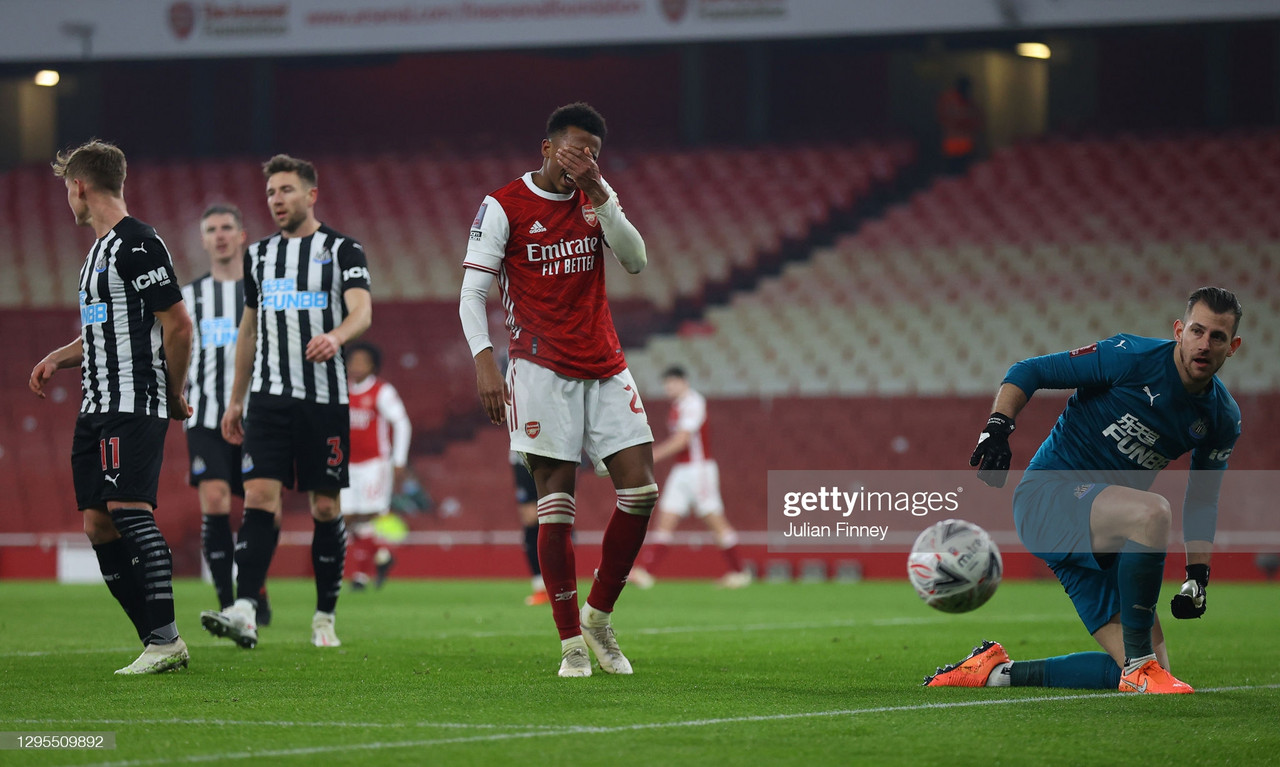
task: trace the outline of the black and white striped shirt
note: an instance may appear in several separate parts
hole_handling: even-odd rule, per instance
[[[192,315],[193,327],[193,346],[187,381],[187,399],[194,412],[185,425],[218,430],[232,390],[234,375],[235,346],[239,323],[244,307],[244,289],[242,280],[219,281],[208,274],[182,287],[183,297]]]
[[[82,414],[129,413],[167,418],[167,369],[163,350],[162,327],[153,312],[163,311],[183,299],[168,249],[151,226],[127,216],[108,233],[94,242],[79,275],[79,300],[82,328]]]
[[[279,233],[250,245],[245,258],[245,308],[257,310],[257,336],[250,392],[282,395],[322,404],[348,404],[345,362],[341,353],[325,363],[306,362],[305,351],[310,339],[336,328],[347,315],[343,292],[352,288],[369,288],[369,273],[363,248],[358,242],[324,225],[315,234],[300,238],[285,238]]]

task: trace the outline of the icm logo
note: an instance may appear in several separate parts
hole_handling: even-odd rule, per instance
[[[347,282],[362,279],[366,281],[370,281],[370,275],[368,269],[362,266],[354,266],[343,271],[342,275],[344,282]]]
[[[163,267],[158,267],[134,279],[132,283],[134,289],[140,292],[150,287],[168,284],[172,281],[168,271]]]
[[[1222,462],[1227,461],[1233,451],[1233,448],[1228,448],[1226,449],[1216,449],[1211,452],[1209,456],[1209,461]]]

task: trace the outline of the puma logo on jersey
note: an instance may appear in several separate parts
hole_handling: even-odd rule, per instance
[[[104,474],[104,480],[110,482],[116,489],[120,489],[118,487],[119,472],[114,476]]]
[[[163,267],[158,267],[134,279],[132,283],[135,290],[142,291],[150,287],[168,284],[172,281],[167,269]]]
[[[131,252],[141,252],[145,254],[146,252],[145,244],[141,244],[131,249]]]
[[[1150,389],[1148,385],[1144,385],[1143,392],[1149,397],[1151,406],[1154,406],[1155,399],[1162,394],[1158,393],[1153,394]]]
[[[530,234],[534,234],[543,233],[547,231],[546,227],[541,224],[540,221],[535,221],[533,225],[528,230]]]
[[[1126,349],[1125,344],[1127,343],[1127,339],[1122,339],[1116,342],[1116,349]]]

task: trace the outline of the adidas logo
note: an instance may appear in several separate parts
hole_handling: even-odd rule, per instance
[[[530,227],[529,232],[531,234],[543,233],[547,231],[545,227],[539,221],[535,221],[533,225]]]

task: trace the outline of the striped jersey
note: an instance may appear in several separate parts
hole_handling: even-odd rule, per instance
[[[187,399],[194,412],[186,423],[187,427],[201,427],[218,430],[233,386],[235,349],[239,323],[244,307],[244,286],[242,280],[216,281],[210,273],[182,287],[183,298],[192,316],[193,332],[192,355],[187,378]]]
[[[153,227],[127,215],[108,233],[94,242],[79,275],[79,300],[82,328],[82,381],[83,397],[80,412],[97,414],[124,413],[168,418],[167,377],[161,326],[153,312],[164,311],[183,299],[169,252]]]
[[[342,352],[324,363],[312,363],[305,360],[305,349],[312,338],[337,328],[347,315],[343,292],[353,288],[369,289],[370,281],[366,258],[361,244],[323,224],[312,236],[288,239],[278,233],[255,243],[245,253],[244,308],[257,310],[255,358],[250,392],[287,396],[320,404],[348,404],[346,369]]]

